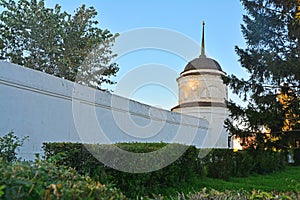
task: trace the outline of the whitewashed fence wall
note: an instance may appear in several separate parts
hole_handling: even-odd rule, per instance
[[[66,80],[62,79],[37,71],[6,62],[0,60],[0,136],[12,131],[20,137],[29,136],[29,140],[26,141],[20,152],[21,157],[27,159],[32,159],[35,153],[42,153],[41,147],[43,142],[57,142],[61,141],[68,142],[99,143],[134,142],[172,142],[188,144],[192,144],[200,147],[209,136],[207,134],[208,123],[203,119],[196,118],[153,107],[105,92],[82,86]]]

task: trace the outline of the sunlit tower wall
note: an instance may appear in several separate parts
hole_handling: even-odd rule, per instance
[[[207,137],[201,147],[206,148],[222,147],[227,148],[231,146],[231,140],[228,133],[224,127],[224,122],[227,117],[228,119],[228,111],[226,107],[226,102],[228,98],[228,91],[227,86],[223,83],[222,76],[226,74],[216,60],[207,57],[205,53],[204,36],[204,21],[203,23],[201,53],[199,57],[191,61],[187,64],[177,80],[179,92],[178,97],[179,103],[176,107],[172,108],[172,111],[194,116],[206,119],[209,123],[209,128]]]

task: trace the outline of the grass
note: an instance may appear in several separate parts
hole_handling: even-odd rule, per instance
[[[252,175],[248,177],[237,177],[231,178],[227,181],[223,180],[207,178],[201,179],[196,181],[195,189],[199,189],[204,187],[211,188],[222,191],[227,190],[238,190],[243,189],[247,191],[260,190],[268,192],[273,191],[279,192],[294,191],[300,191],[300,167],[289,166],[285,170],[265,175]]]
[[[265,175],[253,175],[246,177],[234,177],[227,180],[216,179],[204,177],[204,178],[195,177],[190,183],[184,185],[180,184],[179,188],[169,188],[168,191],[164,190],[163,192],[165,196],[173,196],[179,193],[187,193],[200,191],[204,188],[210,189],[214,189],[220,191],[228,191],[226,190],[235,191],[244,190],[250,192],[254,190],[258,191],[271,192],[273,191],[278,192],[286,192],[293,191],[300,192],[300,166],[288,166],[282,171],[269,174]]]

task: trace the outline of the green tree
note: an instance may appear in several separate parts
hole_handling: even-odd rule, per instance
[[[239,78],[234,75],[230,75],[224,78],[225,82],[229,85],[232,90],[247,102],[247,106],[243,107],[231,101],[227,103],[231,114],[233,121],[227,120],[226,125],[233,135],[243,138],[254,138],[249,143],[257,148],[270,148],[283,149],[288,148],[287,138],[298,133],[295,129],[286,131],[284,128],[288,111],[294,114],[288,116],[299,116],[300,104],[299,96],[300,92],[300,25],[297,16],[297,8],[299,8],[299,4],[297,0],[288,0],[284,1],[276,0],[241,0],[246,12],[243,18],[244,23],[241,27],[247,45],[245,49],[234,47],[237,53],[242,67],[249,73],[249,78],[245,80]],[[287,88],[291,88],[293,92],[293,102],[283,105],[278,98],[278,94],[283,93]],[[295,120],[294,128],[298,126],[299,121]]]
[[[31,1],[21,0],[17,1],[11,0],[0,0],[0,5],[4,9],[0,14],[0,58],[20,65],[38,70],[66,79],[73,81],[78,80],[79,83],[98,88],[100,88],[102,83],[114,84],[114,82],[109,79],[115,75],[119,69],[116,63],[112,63],[113,58],[117,56],[112,53],[111,49],[118,34],[114,35],[107,30],[103,30],[97,27],[98,22],[94,19],[97,14],[96,10],[92,7],[87,8],[84,4],[78,8],[72,16],[66,12],[61,11],[61,6],[57,4],[54,8],[46,8],[44,4],[44,0],[29,0]]]

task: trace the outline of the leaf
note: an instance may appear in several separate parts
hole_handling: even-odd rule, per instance
[[[115,75],[118,70],[117,64],[111,62],[116,55],[112,53],[111,48],[117,36],[113,34],[108,30],[103,30],[97,26],[98,22],[94,20],[97,14],[96,10],[92,7],[87,8],[84,4],[78,8],[73,15],[61,11],[61,6],[57,3],[54,8],[49,8],[45,7],[44,0],[33,1],[20,0],[16,2],[9,0],[1,0],[0,5],[4,8],[0,15],[0,59],[4,59],[20,65],[38,70],[66,79],[96,88],[100,88],[102,83],[113,84],[116,82],[111,81],[110,77]],[[103,74],[103,68],[109,69]],[[99,65],[102,69],[98,70]]]

